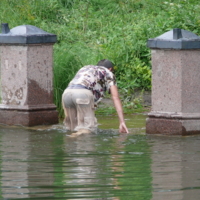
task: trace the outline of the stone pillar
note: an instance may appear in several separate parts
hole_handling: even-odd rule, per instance
[[[146,123],[146,133],[151,134],[187,135],[200,133],[200,37],[188,31],[180,29],[174,29],[154,39],[149,39],[147,45],[151,48],[152,58],[152,109],[148,116]]]
[[[16,27],[10,30],[7,24],[2,24],[2,34],[0,34],[0,54],[1,78],[0,76],[1,84],[0,124],[31,126],[47,124],[53,124],[58,123],[58,113],[53,102],[53,45],[56,41],[56,35],[48,33],[34,26],[28,25],[24,25]]]

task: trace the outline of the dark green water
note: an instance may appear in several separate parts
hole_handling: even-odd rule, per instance
[[[177,137],[155,136],[145,134],[145,115],[125,116],[131,134],[119,134],[117,130],[118,126],[118,121],[116,118],[106,117],[99,118],[99,129],[98,134],[83,135],[76,138],[69,137],[69,133],[66,133],[62,125],[57,125],[46,127],[38,127],[30,129],[25,128],[0,126],[0,199],[67,199],[102,200],[106,199],[119,200],[186,200],[190,199],[195,200],[200,198],[200,136],[182,137]]]

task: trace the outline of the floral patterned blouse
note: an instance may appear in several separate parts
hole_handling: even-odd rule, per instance
[[[85,86],[85,87],[93,92],[95,103],[96,104],[101,100],[104,95],[104,93],[110,89],[110,86],[115,85],[116,85],[116,80],[114,75],[111,71],[106,68],[102,66],[87,65],[87,66],[82,67],[77,73],[70,83],[69,82],[69,86],[71,85],[75,85],[77,84]]]

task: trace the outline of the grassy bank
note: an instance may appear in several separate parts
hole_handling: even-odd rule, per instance
[[[105,58],[109,59],[115,63],[115,69],[119,87],[124,97],[128,97],[132,101],[131,94],[137,89],[151,90],[151,72],[150,51],[146,46],[146,42],[149,38],[153,38],[162,34],[174,28],[181,28],[195,33],[200,35],[200,6],[198,1],[194,0],[100,0],[30,0],[0,0],[0,22],[9,23],[10,28],[25,24],[34,25],[48,32],[56,34],[58,38],[58,42],[54,46],[54,90],[55,102],[61,115],[61,94],[77,70],[82,66],[88,64],[95,64],[101,59]]]

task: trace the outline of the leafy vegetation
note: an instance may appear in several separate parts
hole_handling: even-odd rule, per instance
[[[9,23],[10,28],[25,24],[34,25],[46,31],[57,35],[58,41],[54,46],[54,86],[55,102],[59,110],[61,110],[61,94],[78,69],[84,65],[89,64],[95,64],[101,59],[106,58],[115,63],[115,71],[118,82],[118,86],[125,97],[129,96],[137,89],[151,90],[151,73],[150,50],[146,45],[147,40],[158,36],[174,28],[179,28],[187,30],[200,35],[200,5],[198,1],[194,0],[99,0],[16,0],[0,0],[0,22]],[[131,105],[131,102],[126,103]]]

